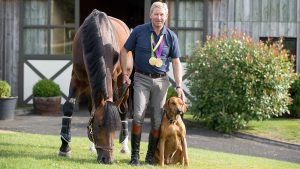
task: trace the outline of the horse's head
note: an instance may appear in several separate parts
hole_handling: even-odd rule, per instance
[[[97,159],[98,163],[111,164],[113,161],[114,141],[115,135],[115,131],[119,129],[121,123],[119,113],[115,105],[111,102],[106,102],[104,106],[104,104],[100,104],[96,110],[94,116],[93,123],[92,121],[93,140],[95,144],[95,147],[97,151]]]

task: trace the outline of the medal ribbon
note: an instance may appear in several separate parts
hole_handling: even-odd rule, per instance
[[[155,51],[155,56],[158,58],[160,58],[161,55],[163,50],[162,51],[164,44],[164,35],[161,35],[158,42],[156,43],[158,44],[155,43],[153,33],[151,33],[151,57],[154,57],[154,53]]]

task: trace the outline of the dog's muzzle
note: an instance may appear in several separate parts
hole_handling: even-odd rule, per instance
[[[182,115],[183,113],[181,108],[179,109],[177,109],[177,115]]]

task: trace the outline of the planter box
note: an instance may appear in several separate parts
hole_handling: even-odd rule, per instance
[[[13,120],[15,115],[15,111],[17,99],[17,97],[11,97],[7,98],[0,98],[0,120]]]
[[[60,96],[58,97],[35,97],[33,98],[33,102],[34,112],[41,115],[55,116],[62,115],[60,114],[61,110],[61,98]]]

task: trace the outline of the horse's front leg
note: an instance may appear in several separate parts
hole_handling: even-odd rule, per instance
[[[69,143],[71,140],[71,125],[72,117],[75,107],[76,100],[75,93],[75,87],[72,87],[72,81],[70,87],[69,92],[69,96],[63,106],[63,112],[64,114],[62,118],[62,125],[60,134],[61,136],[61,142],[62,142],[61,146],[59,150],[59,155],[62,156],[70,157],[71,155],[71,149],[69,145]]]
[[[126,103],[124,103],[122,104],[121,105],[119,113],[120,112],[121,123],[122,122],[119,138],[119,143],[121,143],[121,148],[120,152],[125,154],[130,152],[128,146],[128,121],[126,115],[127,117],[128,107]]]

